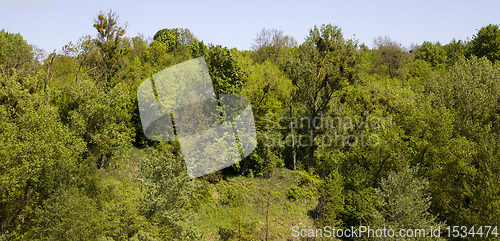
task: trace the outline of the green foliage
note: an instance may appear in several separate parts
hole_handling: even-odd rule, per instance
[[[172,29],[163,29],[156,32],[153,38],[153,40],[161,43],[165,45],[167,52],[169,52],[173,51],[178,47],[179,43],[178,33],[178,29],[174,28]]]
[[[203,41],[195,41],[189,46],[191,53],[191,55],[195,58],[200,57],[205,55],[208,49],[206,45],[205,45]]]
[[[447,62],[447,55],[445,49],[438,43],[434,44],[430,42],[425,41],[422,45],[418,46],[416,50],[415,57],[416,60],[420,59],[430,63],[433,68],[439,68],[444,66]]]
[[[496,209],[499,197],[492,194],[498,191],[499,169],[498,157],[499,153],[498,144],[499,128],[498,117],[499,112],[498,108],[499,84],[498,77],[500,73],[498,64],[493,64],[486,58],[477,59],[474,55],[470,60],[461,59],[448,71],[447,75],[432,82],[429,87],[433,94],[434,104],[448,108],[454,113],[453,128],[452,135],[462,137],[453,149],[456,153],[448,163],[445,170],[439,180],[439,187],[433,197],[444,199],[436,205],[445,216],[449,222],[473,224],[492,222],[498,222],[498,209]],[[483,210],[478,212],[473,210]]]
[[[333,171],[327,176],[322,184],[318,190],[319,199],[318,204],[316,208],[322,226],[344,227],[343,222],[341,218],[344,211],[343,183],[342,175],[337,171]]]
[[[37,210],[36,214],[36,221],[32,230],[31,235],[33,239],[40,240],[89,240],[96,239],[104,230],[104,218],[99,211],[98,207],[94,200],[82,194],[76,189],[73,188],[68,190],[61,190],[53,195],[55,196],[43,203],[43,208]]]
[[[454,67],[450,69],[445,77],[437,79],[429,84],[429,88],[434,94],[437,99],[436,103],[442,106],[455,110],[455,123],[456,131],[462,135],[471,138],[476,137],[481,134],[479,130],[486,128],[491,125],[498,126],[498,119],[496,118],[499,108],[498,103],[500,92],[500,83],[498,80],[500,77],[500,70],[499,65],[493,65],[490,61],[485,58],[478,59],[472,56],[470,60],[462,59],[456,63]],[[478,109],[478,106],[484,107]]]
[[[374,40],[374,44],[376,45],[380,63],[388,68],[387,69],[390,78],[392,79],[395,77],[401,76],[401,69],[409,56],[406,49],[399,43],[391,40],[389,36],[384,37],[380,36]]]
[[[495,62],[496,60],[500,60],[500,32],[499,25],[489,24],[489,25],[481,28],[473,37],[470,44],[470,49],[471,53],[479,58],[484,57],[488,58],[490,61]]]
[[[85,140],[87,147],[87,151],[85,157],[94,161],[97,166],[101,168],[108,164],[108,161],[113,158],[119,159],[124,157],[126,148],[129,147],[132,137],[132,131],[127,124],[131,117],[131,105],[127,89],[120,84],[111,89],[108,93],[98,87],[90,81],[81,81],[67,89],[57,91],[53,100],[59,108],[61,118],[71,129],[78,136]]]
[[[100,198],[106,200],[101,202],[100,215],[105,219],[101,225],[104,230],[100,233],[118,240],[126,240],[133,235],[139,237],[145,238],[149,236],[148,233],[142,231],[156,232],[155,226],[151,224],[141,212],[143,207],[137,204],[141,202],[142,194],[139,188],[125,183],[116,183],[116,180],[111,179],[103,188],[103,196]]]
[[[141,164],[141,172],[144,176],[146,180],[143,184],[144,195],[142,201],[144,207],[143,211],[145,216],[161,227],[159,235],[162,239],[177,240],[198,240],[199,234],[193,224],[186,212],[190,207],[191,200],[197,198],[198,183],[190,180],[179,157],[168,152],[166,153],[158,153],[145,159]]]
[[[412,62],[411,63],[408,69],[407,79],[408,78],[415,78],[421,80],[425,80],[429,79],[430,76],[432,71],[431,64],[428,62],[424,60],[420,59],[417,59]]]
[[[169,53],[167,45],[166,46],[163,42],[157,41],[155,41],[143,52],[142,57],[144,62],[151,63],[152,67],[160,66],[164,68],[165,66],[169,66],[173,64],[173,58],[172,54]]]
[[[213,83],[214,91],[215,89],[216,94],[239,93],[243,85],[241,70],[234,56],[228,48],[217,45],[216,46],[210,45],[206,53],[205,58],[208,70]]]
[[[310,32],[305,43],[300,46],[288,60],[285,69],[294,84],[305,100],[309,113],[309,119],[313,120],[328,109],[331,100],[335,94],[341,91],[346,87],[354,83],[358,69],[357,63],[359,55],[356,49],[358,44],[353,40],[344,40],[340,27],[329,24],[330,25],[323,25],[319,28],[315,26]],[[316,128],[312,125],[309,136],[310,140],[309,145],[310,150],[309,159],[309,169],[313,168],[314,151],[315,147],[314,141]]]
[[[448,62],[448,66],[453,66],[455,62],[467,55],[468,48],[468,44],[467,42],[462,40],[458,40],[458,41],[454,38],[451,42],[444,46],[443,46],[446,51],[447,55]]]
[[[19,33],[16,34],[10,33],[4,30],[0,30],[0,70],[3,78],[9,78],[13,73],[14,69],[23,70],[27,69],[32,61],[33,57],[32,48],[24,39]]]
[[[153,237],[148,234],[150,233],[145,232],[141,230],[135,234],[129,241],[156,241],[158,240]]]
[[[319,180],[317,176],[314,176],[307,172],[303,171],[300,172],[300,177],[295,181],[295,185],[290,186],[290,187],[286,192],[288,198],[293,201],[299,199],[307,198],[308,199],[312,198],[316,193],[317,191],[317,187],[321,185],[321,181]]]
[[[97,39],[93,40],[98,50],[98,55],[91,64],[98,68],[99,72],[98,76],[94,76],[96,83],[102,83],[107,87],[112,87],[117,83],[110,83],[111,79],[115,76],[122,63],[122,56],[129,53],[132,49],[128,48],[123,48],[122,37],[125,33],[125,27],[119,26],[118,19],[118,15],[111,10],[106,14],[101,11],[94,20],[94,28],[98,31]]]
[[[407,166],[397,173],[392,173],[386,178],[382,178],[379,188],[374,190],[381,204],[380,210],[374,211],[374,224],[376,228],[384,228],[396,230],[407,229],[423,229],[427,231],[434,229],[444,224],[438,222],[436,217],[430,213],[431,199],[429,193],[429,182],[425,179],[417,178],[418,167],[411,168]],[[414,240],[414,237],[406,239]],[[405,239],[400,237],[399,239]]]
[[[500,65],[495,62],[499,57],[499,24],[482,27],[471,41],[453,40],[445,46],[426,42],[410,51],[388,37],[377,37],[374,50],[344,38],[340,28],[330,24],[312,28],[301,46],[281,31],[265,29],[257,35],[251,50],[241,51],[211,44],[207,46],[187,29],[164,29],[157,32],[152,42],[142,36],[124,37],[126,26],[119,25],[117,13],[110,12],[97,14],[94,21],[97,37],[82,36],[76,44],[68,43],[59,54],[51,53],[43,60],[43,50],[31,46],[19,35],[0,30],[0,240],[214,240],[287,240],[292,226],[315,227],[327,226],[344,227],[367,225],[397,229],[426,228],[446,223],[470,227],[500,224]],[[237,93],[249,98],[254,115],[258,145],[254,152],[239,163],[196,180],[189,180],[179,144],[147,140],[143,133],[137,103],[137,87],[147,78],[165,68],[204,55],[216,93]],[[314,121],[318,118],[331,121],[329,127],[301,126],[302,118]],[[325,136],[335,142],[325,143]],[[291,147],[293,130],[295,147]]]
[[[2,208],[0,218],[2,232],[9,231],[15,239],[22,237],[30,221],[31,216],[37,205],[58,188],[59,185],[67,183],[82,184],[86,182],[85,164],[79,159],[84,149],[84,142],[59,120],[56,108],[46,104],[46,96],[42,93],[31,93],[23,86],[28,86],[35,80],[30,77],[22,79],[13,74],[0,89],[0,157],[0,191]],[[92,181],[86,184],[92,186]],[[73,172],[80,169],[80,173]]]
[[[271,137],[271,134],[264,134],[258,130],[257,135],[257,147],[255,151],[250,154],[249,158],[248,168],[257,176],[263,176],[273,171],[274,168],[277,168],[285,166],[283,160],[277,151],[279,147],[274,143],[273,145],[271,138],[278,139],[279,137],[275,136]]]

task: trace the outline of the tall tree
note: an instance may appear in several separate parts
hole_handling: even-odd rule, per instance
[[[32,62],[33,58],[32,48],[23,38],[19,33],[17,34],[10,33],[1,29],[0,34],[0,73],[5,81],[8,78],[14,73],[14,69],[21,71],[26,70],[27,65]]]
[[[470,48],[472,54],[473,54],[480,58],[486,56],[489,60],[493,62],[500,59],[500,30],[499,25],[490,24],[490,25],[481,28],[473,37]]]
[[[318,27],[311,28],[305,43],[300,46],[289,60],[285,67],[291,78],[293,83],[304,96],[309,110],[310,125],[309,162],[309,167],[312,172],[315,146],[315,140],[316,124],[315,119],[322,118],[322,114],[328,107],[330,102],[334,96],[335,92],[341,90],[355,81],[357,72],[357,63],[359,55],[357,51],[357,40],[344,40],[340,27],[329,24]]]
[[[94,41],[99,51],[100,56],[96,60],[94,64],[98,67],[100,72],[96,79],[96,83],[101,82],[108,86],[108,83],[116,73],[117,70],[121,62],[120,58],[129,51],[121,46],[122,38],[126,31],[126,23],[123,27],[118,23],[119,18],[117,13],[110,10],[107,14],[101,11],[94,20],[94,24],[93,26],[98,32],[97,38]]]
[[[252,44],[252,48],[255,52],[257,61],[262,62],[266,61],[268,58],[272,58],[275,63],[279,62],[278,61],[279,55],[283,53],[286,48],[294,47],[297,45],[297,41],[292,37],[284,34],[282,30],[271,29],[267,29],[263,28],[260,33],[258,33],[256,38],[254,39],[254,43]]]
[[[434,44],[430,42],[426,41],[421,45],[417,47],[415,55],[415,59],[421,59],[431,64],[431,66],[435,68],[446,64],[447,60],[447,55],[445,49],[438,43]]]
[[[170,52],[176,49],[179,44],[179,33],[177,28],[172,28],[174,29],[162,29],[160,30],[154,35],[153,40],[156,41],[163,43],[166,47],[168,52]]]
[[[382,64],[388,68],[388,72],[391,79],[395,77],[400,75],[400,69],[408,56],[408,52],[400,43],[391,40],[389,36],[384,37],[380,36],[373,40],[376,47]]]
[[[376,194],[382,206],[381,210],[375,211],[374,223],[377,228],[384,228],[396,230],[405,229],[423,229],[428,232],[432,229],[440,226],[435,215],[430,214],[431,199],[429,192],[429,182],[424,178],[419,178],[416,176],[418,171],[417,167],[411,168],[407,166],[399,172],[390,174],[387,178],[382,178],[379,188],[375,189]],[[410,237],[409,240],[414,240],[414,237]],[[406,238],[400,238],[398,240],[405,240]],[[430,236],[426,232],[425,236]]]
[[[223,47],[219,45],[211,45],[208,49],[205,54],[205,58],[208,70],[213,83],[214,89],[217,95],[221,93],[223,94],[230,93],[240,93],[243,83],[241,69],[238,65],[236,60],[233,54],[227,47]]]

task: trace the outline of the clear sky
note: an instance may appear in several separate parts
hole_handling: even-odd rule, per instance
[[[95,37],[96,33],[92,26],[93,19],[100,10],[107,12],[111,8],[119,14],[121,22],[128,22],[127,36],[135,36],[139,33],[151,38],[158,30],[165,28],[189,28],[201,41],[241,49],[249,49],[257,33],[263,28],[274,28],[294,37],[300,44],[314,25],[331,23],[340,26],[346,38],[355,38],[371,47],[374,37],[387,35],[405,45],[420,44],[424,41],[440,42],[444,45],[454,39],[471,39],[478,29],[491,23],[500,24],[500,1],[444,1],[438,0],[426,1],[377,1],[369,0],[319,1],[315,0],[305,1],[266,1],[262,0],[244,1],[239,0],[227,1],[173,1],[169,0],[159,1],[132,1],[126,0],[118,1],[106,0],[102,1],[92,0],[81,1],[46,0],[45,5],[52,1],[52,10],[46,9],[41,10],[42,1],[37,1],[38,10],[22,8],[19,12],[19,1],[24,7],[28,1],[32,6],[36,0],[1,0],[0,4],[0,28],[15,33],[21,33],[27,41],[50,52],[54,50],[60,51],[62,46],[71,41],[77,42],[79,37],[89,34]]]

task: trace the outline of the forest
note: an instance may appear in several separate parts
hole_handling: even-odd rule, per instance
[[[327,23],[311,27],[301,43],[279,30],[265,28],[256,34],[249,51],[204,42],[186,28],[159,29],[152,38],[141,35],[126,37],[126,27],[112,10],[96,15],[93,22],[94,35],[85,35],[51,53],[28,43],[20,33],[0,32],[0,240],[96,240],[100,241],[223,240],[499,240],[497,227],[500,223],[500,61],[500,25],[478,26],[477,33],[465,40],[452,39],[449,43],[425,42],[406,47],[387,36],[378,36],[371,44],[345,38],[340,26]],[[137,89],[142,82],[163,69],[203,56],[216,94],[236,94],[248,97],[255,122],[257,146],[253,152],[233,165],[197,178],[189,178],[179,141],[155,141],[145,137],[138,106]],[[342,237],[326,236],[328,228],[349,229],[362,226],[378,229],[409,229],[440,230],[440,236],[410,237]]]

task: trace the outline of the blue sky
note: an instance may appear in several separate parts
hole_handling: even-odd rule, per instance
[[[18,4],[13,0],[14,11],[9,11],[8,0],[2,0],[0,7],[0,29],[22,34],[27,41],[50,52],[54,49],[60,51],[62,46],[71,41],[77,42],[80,37],[87,34],[95,36],[96,32],[92,27],[93,19],[100,10],[107,11],[111,8],[119,14],[121,22],[128,22],[127,36],[135,36],[139,33],[151,37],[159,30],[165,28],[188,28],[200,39],[207,43],[212,43],[240,49],[249,49],[257,33],[263,28],[275,28],[295,38],[300,44],[307,35],[309,29],[316,25],[331,23],[340,26],[346,38],[355,38],[371,47],[374,37],[387,35],[405,45],[420,44],[424,41],[440,42],[446,44],[454,38],[461,39],[471,38],[478,29],[491,23],[496,24],[500,23],[500,1],[438,1],[371,1],[367,0],[339,1],[264,1],[260,0],[246,1],[168,1],[98,1],[94,0],[80,1],[72,1],[52,0],[52,11],[46,9],[39,11],[43,2],[37,1],[38,9],[16,11]],[[24,6],[28,0],[20,0]],[[29,1],[32,6],[34,0]]]

